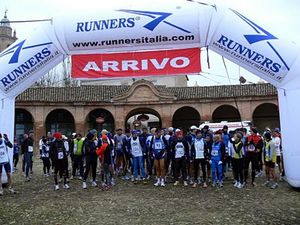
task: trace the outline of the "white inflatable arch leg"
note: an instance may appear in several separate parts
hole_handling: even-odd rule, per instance
[[[14,134],[14,127],[15,107],[15,98],[13,97],[8,98],[4,98],[0,96],[0,117],[1,133],[3,134],[7,134],[9,138],[9,139],[13,144]],[[12,170],[13,168],[13,151],[9,151],[9,157],[11,165]],[[7,183],[7,177],[4,170],[2,177],[2,181],[3,183]]]
[[[290,90],[278,89],[279,106],[280,114],[280,120],[282,133],[283,151],[284,168],[287,180],[290,185],[294,187],[300,187],[300,152],[299,135],[300,119],[299,121],[300,109],[300,103],[299,99],[300,95],[300,90]]]

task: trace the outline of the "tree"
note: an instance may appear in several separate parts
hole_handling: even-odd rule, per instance
[[[70,62],[70,58],[68,57],[63,60],[63,62],[51,70],[46,74],[39,79],[35,84],[35,86],[40,87],[63,87],[78,86],[80,85],[80,81],[71,79],[71,72],[70,74],[71,69]]]

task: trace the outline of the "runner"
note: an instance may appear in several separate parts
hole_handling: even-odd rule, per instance
[[[206,166],[207,164],[208,152],[207,145],[204,139],[200,130],[197,130],[196,133],[196,137],[194,143],[191,148],[191,153],[192,157],[191,157],[194,163],[194,181],[193,188],[197,188],[196,187],[198,182],[200,184],[200,179],[197,183],[198,179],[198,176],[200,176],[200,164],[201,166],[202,174],[203,188],[207,188],[207,170]]]
[[[164,166],[165,158],[165,153],[168,146],[167,140],[162,136],[162,132],[161,129],[157,129],[155,133],[155,136],[152,137],[150,144],[150,153],[153,154],[154,158],[154,162],[156,170],[157,176],[157,182],[153,185],[157,186],[155,187],[160,186],[165,187],[165,164]]]
[[[107,190],[113,185],[112,182],[112,175],[110,171],[111,163],[112,165],[111,150],[112,150],[111,146],[108,142],[108,138],[106,135],[102,135],[101,137],[102,143],[101,147],[97,148],[96,153],[99,156],[102,167],[102,172],[103,174],[102,179],[102,183],[100,188],[103,190]]]
[[[225,148],[224,144],[220,141],[220,136],[219,134],[215,134],[213,137],[213,142],[211,151],[209,155],[210,159],[210,161],[209,161],[211,165],[212,175],[213,182],[212,186],[215,187],[218,181],[219,187],[223,187],[222,172],[222,162],[225,156]]]
[[[272,140],[274,141],[276,149],[276,164],[278,165],[279,175],[279,180],[281,180],[282,169],[281,162],[281,140],[280,135],[278,127],[277,129],[274,129],[272,133]]]
[[[261,154],[263,145],[263,142],[261,138],[257,133],[258,133],[256,128],[252,127],[250,131],[250,135],[247,138],[245,144],[245,149],[246,151],[244,169],[245,175],[244,173],[245,184],[246,186],[248,175],[248,170],[250,162],[251,164],[251,171],[252,169],[251,176],[252,180],[251,182],[252,186],[256,186],[255,179],[255,173],[257,169],[258,165],[258,159]]]
[[[165,136],[166,140],[168,141],[168,145],[169,147],[167,151],[166,158],[165,162],[166,172],[167,175],[171,175],[173,180],[175,181],[175,160],[173,159],[173,155],[171,147],[172,147],[172,143],[175,139],[174,130],[173,126],[168,128],[168,132]],[[171,164],[171,170],[169,173],[169,168]]]
[[[51,143],[50,150],[50,156],[54,165],[54,174],[55,190],[59,190],[58,180],[57,175],[59,174],[60,177],[63,177],[64,184],[63,187],[65,189],[69,189],[70,187],[67,183],[67,176],[66,178],[67,172],[67,166],[66,164],[67,154],[64,143],[62,139],[62,137],[61,133],[57,132],[52,136],[56,139]]]
[[[18,170],[17,169],[17,165],[19,161],[20,147],[18,144],[17,139],[14,139],[13,154],[13,159],[14,171]]]
[[[43,137],[42,139],[42,143],[40,144],[42,144],[40,152],[40,158],[42,159],[43,163],[43,169],[44,175],[45,177],[49,177],[50,175],[50,162],[49,155],[50,149],[48,144],[47,141],[46,137]]]
[[[224,179],[227,171],[227,167],[229,169],[231,165],[231,159],[229,155],[228,146],[228,145],[230,138],[228,131],[228,126],[226,125],[224,125],[222,131],[222,140],[225,146],[226,151],[225,152],[225,159],[222,165],[223,175],[223,177]]]
[[[190,128],[190,131],[186,137],[187,142],[188,140],[189,148],[189,155],[191,155],[191,147],[194,143],[196,136],[196,132],[198,129],[199,128],[194,125],[193,124]],[[187,179],[192,186],[194,182],[193,179],[193,171],[192,173],[193,168],[193,164],[191,162],[187,162]]]
[[[264,136],[265,140],[266,141],[264,150],[265,160],[265,168],[267,181],[265,182],[265,186],[269,186],[273,189],[276,189],[278,186],[278,180],[277,176],[275,172],[276,154],[276,145],[274,141],[273,141],[271,137],[271,133],[267,132],[266,132]],[[271,186],[271,181],[270,183],[271,178],[273,180],[273,184]]]
[[[83,179],[82,188],[84,189],[88,188],[87,187],[86,181],[87,179],[91,168],[92,172],[92,185],[93,187],[97,187],[96,179],[97,159],[96,149],[97,147],[95,143],[96,136],[93,133],[89,132],[86,137],[86,140],[84,144],[84,152],[85,156],[86,166]]]
[[[244,180],[243,175],[243,167],[244,163],[243,158],[243,146],[242,137],[241,133],[237,133],[235,134],[234,135],[234,141],[232,142],[233,150],[233,160],[232,162],[234,173],[235,182],[234,187],[238,188],[239,189],[243,188],[244,185],[243,184]]]
[[[34,148],[33,147],[33,142],[32,135],[28,136],[27,134],[24,134],[24,140],[22,143],[21,147],[22,155],[24,155],[24,160],[25,178],[26,176],[25,181],[27,182],[31,180],[30,169],[32,173],[32,160]]]
[[[71,179],[73,179],[76,177],[78,169],[79,171],[79,180],[82,180],[83,178],[84,167],[83,166],[83,155],[84,139],[83,139],[81,134],[79,132],[77,135],[76,133],[76,138],[71,141],[70,147],[71,155],[73,159],[72,171],[72,175]]]
[[[9,160],[8,148],[13,148],[13,146],[11,142],[9,140],[6,134],[3,134],[3,138],[2,135],[0,132],[0,196],[4,195],[3,194],[2,181],[2,175],[3,167],[7,175],[8,181],[8,191],[11,193],[15,193],[14,189],[12,187],[12,181],[11,166]]]
[[[183,133],[181,130],[177,130],[175,134],[176,135],[176,139],[175,140],[172,144],[172,151],[174,155],[175,161],[175,166],[176,170],[175,177],[175,181],[174,186],[177,186],[179,183],[179,175],[181,171],[181,173],[183,182],[185,187],[189,186],[188,185],[187,180],[187,163],[189,163],[189,145],[187,141],[183,139]]]
[[[146,141],[147,157],[147,171],[148,177],[147,175],[147,180],[150,180],[152,175],[153,175],[154,156],[153,155],[150,151],[151,140],[152,140],[155,135],[156,129],[157,128],[153,128],[150,130],[150,134],[147,138]]]
[[[122,142],[123,144],[124,160],[124,177],[121,179],[126,180],[130,180],[130,177],[127,175],[129,171],[128,172],[129,168],[131,172],[130,174],[132,177],[134,182],[134,177],[133,173],[134,173],[133,169],[132,156],[129,149],[128,144],[129,146],[129,141],[131,138],[131,134],[130,129],[126,129],[125,131],[125,135]]]
[[[133,158],[134,176],[134,182],[137,183],[138,181],[138,175],[140,171],[144,184],[146,184],[146,176],[145,171],[143,158],[143,154],[145,147],[143,141],[140,137],[137,136],[137,131],[135,130],[132,131],[132,136],[128,143],[129,145],[129,149],[131,153]]]
[[[113,138],[115,145],[115,150],[114,148],[116,155],[116,168],[115,168],[117,176],[122,174],[123,176],[124,174],[124,169],[123,171],[124,165],[124,158],[123,145],[123,141],[124,137],[123,130],[120,128],[116,130],[116,133]]]

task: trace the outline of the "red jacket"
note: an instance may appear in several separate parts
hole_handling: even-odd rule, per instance
[[[101,147],[97,148],[96,153],[99,157],[101,161],[102,160],[104,159],[104,155],[106,148],[107,150],[108,143],[106,142],[102,144]]]

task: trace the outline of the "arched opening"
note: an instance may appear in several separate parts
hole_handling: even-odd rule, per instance
[[[185,106],[187,107],[184,107],[177,109],[173,116],[172,121],[172,126],[176,128],[180,128],[185,130],[183,131],[188,131],[189,129],[192,125],[199,126],[201,118],[199,112],[195,109],[191,107]]]
[[[253,113],[253,124],[257,127],[260,132],[263,132],[267,126],[268,127],[272,129],[273,129],[277,127],[280,127],[279,114],[278,108],[277,105],[270,103],[266,103],[262,104],[257,107],[256,108]]]
[[[132,110],[127,116],[125,122],[125,127],[129,129],[140,129],[145,127],[149,129],[150,128],[154,127],[159,128],[161,128],[161,118],[158,112],[152,109],[146,108],[139,108]]]
[[[234,107],[230,105],[223,105],[221,106],[220,106],[216,109],[214,111],[212,115],[212,121],[216,123],[223,121],[233,122],[240,121],[241,121],[241,117],[239,111]]]
[[[52,132],[50,133],[59,132],[67,136],[70,136],[75,130],[75,124],[73,115],[68,111],[64,109],[55,109],[48,114],[46,120],[46,132]]]
[[[15,112],[15,136],[19,143],[23,140],[23,136],[25,133],[29,133],[34,127],[34,122],[31,113],[24,109],[16,109]]]
[[[96,129],[99,131],[101,131],[103,129],[105,129],[111,132],[113,132],[115,129],[114,117],[113,116],[109,111],[105,109],[100,108],[92,111],[88,114],[86,121],[86,127],[87,131],[91,129]]]

